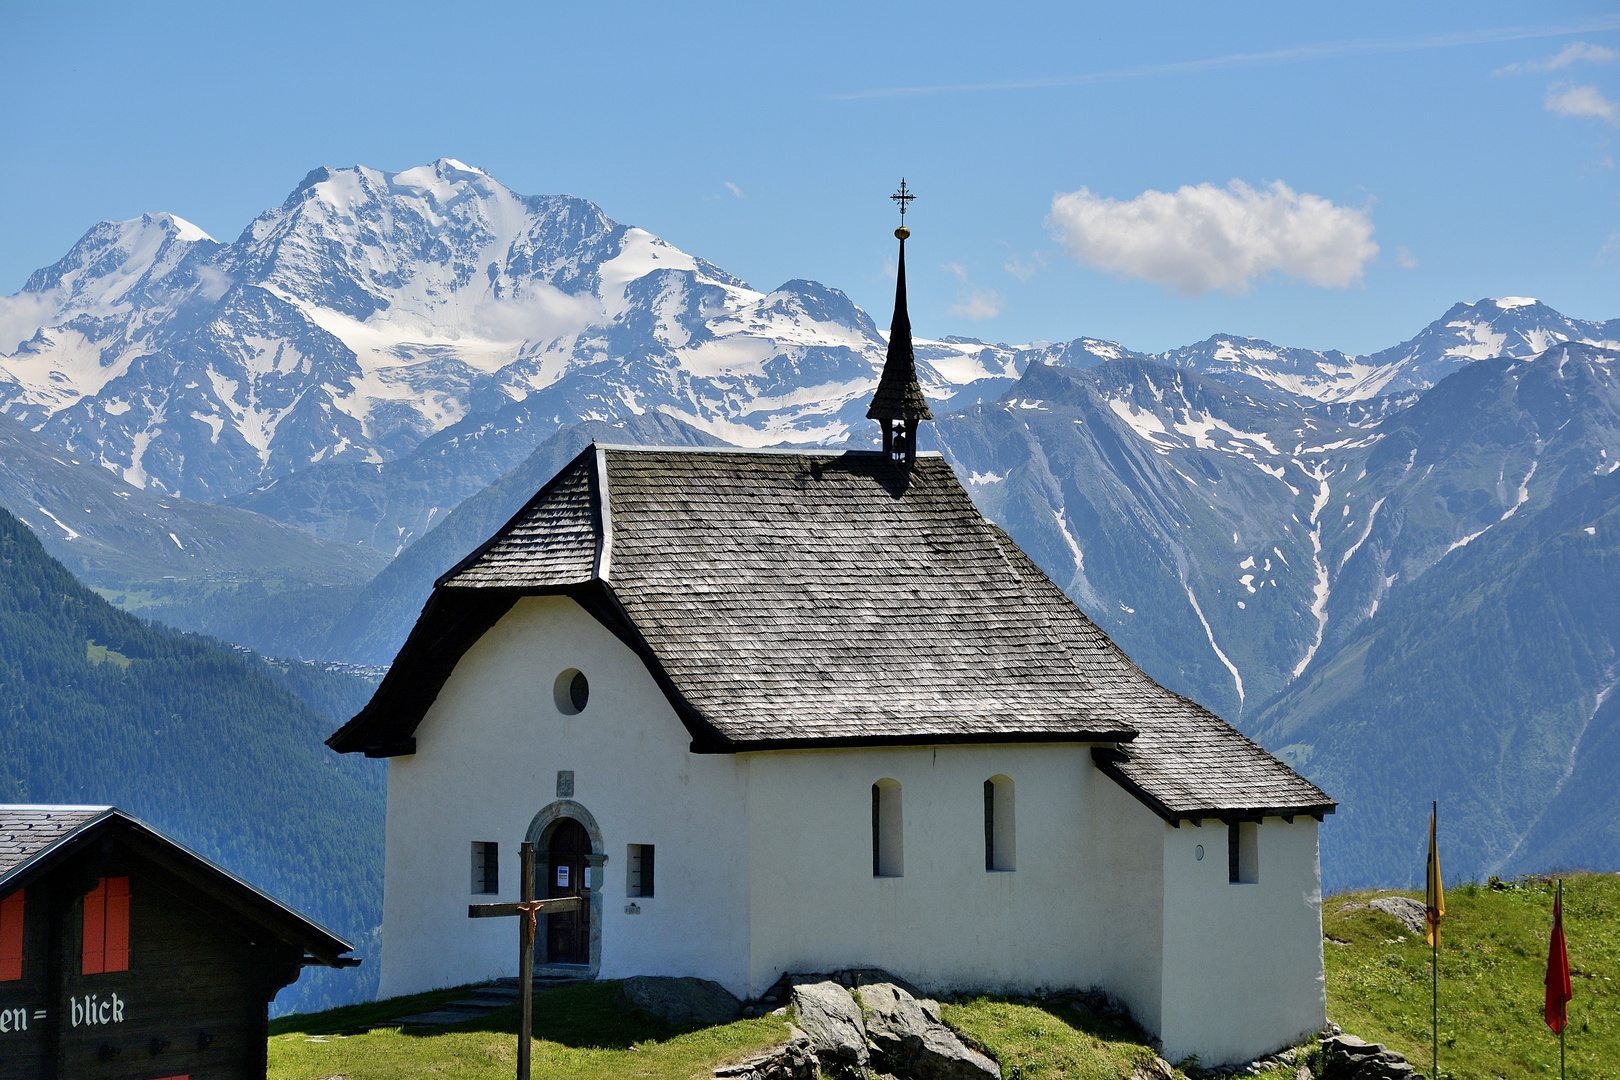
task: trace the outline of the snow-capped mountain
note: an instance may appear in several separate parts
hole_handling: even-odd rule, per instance
[[[643,230],[617,223],[582,198],[519,195],[477,168],[445,158],[412,170],[316,169],[277,207],[262,213],[229,245],[170,213],[96,225],[55,265],[34,273],[20,294],[0,299],[0,411],[137,486],[215,502],[312,469],[394,462],[444,444],[456,448],[463,496],[497,477],[564,425],[662,412],[734,444],[837,444],[872,437],[864,413],[887,347],[877,324],[837,289],[797,279],[766,293]],[[939,414],[1000,398],[1034,361],[1078,368],[1134,358],[1204,374],[1247,394],[1299,403],[1354,403],[1429,387],[1460,366],[1488,356],[1527,356],[1559,341],[1620,345],[1620,324],[1573,321],[1534,301],[1506,298],[1458,305],[1409,341],[1369,357],[1295,349],[1227,335],[1154,356],[1091,338],[1016,348],[956,337],[917,342],[920,377]],[[433,501],[403,509],[378,544],[393,552],[431,523]]]
[[[642,230],[616,223],[582,198],[520,196],[475,167],[445,159],[392,175],[364,167],[314,170],[282,205],[261,215],[227,246],[171,214],[97,225],[58,264],[34,274],[20,294],[0,302],[0,387],[0,410],[140,485],[213,500],[322,461],[388,461],[471,414],[534,398],[527,413],[568,422],[664,411],[735,443],[841,442],[859,418],[882,365],[885,342],[870,318],[836,289],[797,280],[767,294]],[[978,343],[935,342],[919,348],[924,388],[941,401],[978,381],[1017,375],[1017,351]]]
[[[1428,389],[1461,367],[1478,360],[1502,357],[1529,357],[1566,341],[1620,349],[1620,319],[1603,322],[1572,320],[1537,300],[1517,296],[1458,303],[1410,340],[1368,356],[1350,356],[1335,350],[1326,352],[1282,347],[1260,339],[1217,335],[1196,344],[1148,357],[1154,361],[1204,374],[1241,389],[1270,396],[1282,394],[1329,403],[1363,401],[1389,393]]]

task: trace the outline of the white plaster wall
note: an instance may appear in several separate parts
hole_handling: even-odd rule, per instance
[[[1257,829],[1259,880],[1254,884],[1229,884],[1226,827],[1218,822],[1163,830],[1163,876],[1165,881],[1163,1003],[1160,1033],[1168,1060],[1178,1061],[1195,1054],[1207,1065],[1249,1060],[1295,1042],[1326,1025],[1317,821],[1297,816],[1292,823],[1269,817]],[[1201,862],[1194,857],[1197,844],[1206,850]]]
[[[809,972],[875,965],[927,988],[968,987],[1000,990],[1089,987],[1102,981],[1107,940],[1117,930],[1119,883],[1106,881],[1111,869],[1099,856],[1096,836],[1117,831],[1123,806],[1100,789],[1115,785],[1095,772],[1087,745],[996,745],[750,753],[750,994],[762,993],[784,971]],[[1017,870],[988,873],[984,867],[983,782],[998,773],[1012,778],[1016,790]],[[903,785],[904,877],[872,877],[871,786],[887,776]],[[1152,892],[1161,869],[1155,850],[1143,883]]]
[[[1126,1003],[1135,1019],[1149,1031],[1157,1031],[1161,1022],[1164,921],[1163,849],[1168,826],[1159,817],[1094,767],[1088,773],[1088,783],[1094,790],[1095,817],[1092,832],[1096,853],[1097,903],[1103,946],[1098,984]]]
[[[734,755],[690,755],[688,733],[637,656],[572,601],[561,597],[525,597],[463,657],[416,732],[417,753],[389,760],[383,941],[379,995],[386,997],[517,973],[517,920],[467,918],[468,903],[518,899],[518,849],[535,814],[556,799],[556,772],[575,771],[575,800],[591,812],[601,829],[608,860],[591,888],[604,890],[600,976],[608,978],[640,973],[697,975],[743,992],[748,966],[747,763]],[[632,842],[656,845],[656,896],[636,900],[640,914],[626,914],[626,846]],[[501,893],[492,897],[470,893],[470,844],[474,840],[499,842]],[[573,666],[586,674],[590,684],[589,706],[578,716],[562,716],[551,691],[557,674]]]

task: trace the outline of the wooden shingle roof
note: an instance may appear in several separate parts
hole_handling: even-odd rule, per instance
[[[976,508],[942,457],[924,454],[909,471],[879,453],[664,449],[594,446],[566,467],[490,540],[440,578],[419,622],[370,704],[328,741],[335,749],[381,755],[411,752],[412,734],[460,656],[524,594],[571,595],[639,654],[692,733],[695,752],[732,752],[793,747],[1024,741],[1097,743],[1145,749],[1127,765],[1099,764],[1162,814],[1227,804],[1332,808],[1326,796],[1205,710],[1155,685]]]

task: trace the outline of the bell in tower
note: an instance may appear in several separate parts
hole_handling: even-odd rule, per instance
[[[892,197],[900,206],[901,224],[894,232],[900,243],[897,279],[897,291],[885,365],[867,416],[879,420],[882,427],[884,452],[897,462],[914,463],[916,458],[918,424],[933,417],[918,382],[907,303],[905,271],[905,242],[911,233],[904,225],[904,216],[909,202],[915,198],[903,180],[900,188]]]

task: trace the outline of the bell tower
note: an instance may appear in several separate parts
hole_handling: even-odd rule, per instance
[[[909,202],[915,198],[903,179],[898,191],[891,197],[900,207],[901,225],[895,231],[899,246],[896,298],[884,369],[867,414],[869,418],[879,420],[882,427],[884,453],[894,460],[909,465],[915,463],[917,450],[917,429],[921,421],[932,419],[931,411],[918,383],[907,302],[905,270],[905,242],[911,232],[903,223]]]

